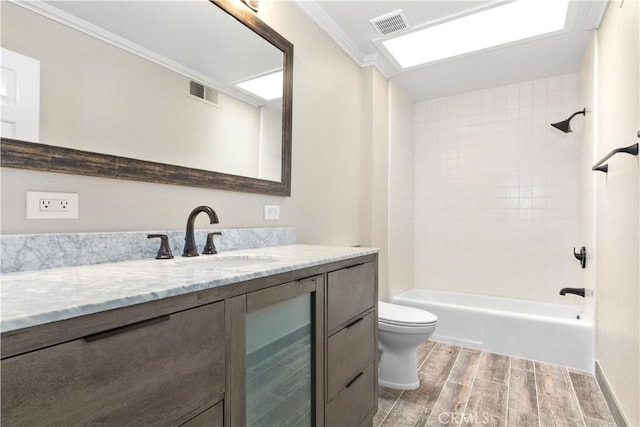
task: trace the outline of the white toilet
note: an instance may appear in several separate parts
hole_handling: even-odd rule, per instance
[[[418,388],[419,382],[416,350],[418,345],[428,340],[436,328],[437,316],[429,312],[417,308],[387,303],[380,301],[378,307],[378,345],[380,353],[379,370],[379,385],[395,389],[410,390]]]

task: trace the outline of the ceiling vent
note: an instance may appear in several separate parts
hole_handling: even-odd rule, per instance
[[[189,88],[189,95],[205,102],[211,105],[218,107],[219,103],[220,92],[216,89],[202,84],[194,81],[190,81]]]
[[[406,16],[402,10],[398,10],[370,20],[371,23],[380,35],[385,36],[399,32],[409,28],[410,25]]]

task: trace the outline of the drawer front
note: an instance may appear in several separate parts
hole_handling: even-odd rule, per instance
[[[202,413],[185,423],[180,427],[223,427],[223,401],[210,408]]]
[[[376,354],[375,343],[376,326],[374,312],[356,320],[353,324],[339,331],[328,339],[327,354],[328,359],[327,364],[328,371],[327,380],[328,400],[332,399],[339,392],[368,364],[373,361]]]
[[[375,263],[370,262],[363,264],[335,271],[328,274],[327,317],[327,329],[331,330],[348,320],[374,306],[376,297],[375,288],[376,273],[375,268]]]
[[[11,358],[2,361],[2,424],[14,426],[53,425],[175,425],[186,421],[220,399],[224,391],[225,367],[224,302],[219,302],[109,331]]]
[[[370,419],[368,423],[364,418],[372,415],[375,402],[374,363],[370,363],[366,368],[361,371],[363,373],[348,387],[343,388],[334,399],[327,404],[325,418],[327,426],[357,426],[361,424],[372,424]]]

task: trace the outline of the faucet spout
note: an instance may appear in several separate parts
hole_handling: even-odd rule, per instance
[[[560,291],[560,295],[565,296],[563,295],[570,294],[574,294],[580,296],[584,298],[585,296],[585,288],[562,288]]]
[[[185,244],[182,256],[185,257],[190,257],[199,256],[195,242],[194,229],[195,220],[199,213],[204,212],[209,216],[210,224],[218,224],[219,222],[218,216],[212,208],[208,206],[197,206],[190,214],[188,218],[186,227]]]

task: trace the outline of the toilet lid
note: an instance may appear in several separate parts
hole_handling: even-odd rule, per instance
[[[432,324],[437,322],[437,316],[427,311],[412,307],[386,303],[379,300],[378,311],[378,317],[380,322],[398,325],[423,325]]]

